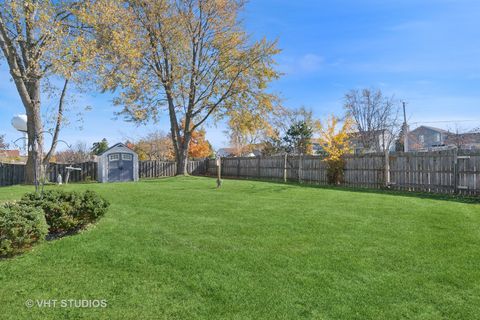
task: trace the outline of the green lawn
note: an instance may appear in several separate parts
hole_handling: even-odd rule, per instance
[[[145,181],[137,183],[70,185],[69,189],[94,189],[109,199],[112,205],[106,216],[96,225],[77,235],[45,243],[20,256],[0,262],[0,319],[326,319],[480,319],[480,205],[412,196],[308,187],[262,182],[225,180],[222,189],[216,189],[214,179],[192,177]],[[25,307],[26,299],[107,299],[108,308]],[[0,201],[18,198],[32,187],[0,188]]]

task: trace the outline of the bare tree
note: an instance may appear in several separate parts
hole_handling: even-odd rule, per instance
[[[55,155],[55,159],[57,163],[79,163],[91,161],[92,159],[91,153],[89,148],[85,142],[78,141],[72,148],[57,152]]]
[[[390,183],[389,154],[390,149],[396,138],[400,130],[399,111],[398,105],[393,97],[385,96],[379,89],[364,89],[362,90],[352,90],[345,95],[345,103],[344,105],[347,115],[353,119],[354,123],[354,128],[356,129],[355,138],[360,141],[364,150],[373,150],[383,153],[385,158],[384,175],[385,185],[388,187]]]
[[[6,143],[5,139],[5,135],[0,134],[0,150],[4,150],[8,149],[9,145],[10,144]]]
[[[465,129],[456,124],[454,129],[448,131],[450,132],[447,136],[445,142],[445,146],[452,146],[459,150],[465,149],[469,149],[477,147],[480,147],[480,133],[478,129],[468,130]]]
[[[138,153],[140,160],[172,160],[174,157],[174,152],[172,143],[171,139],[168,135],[161,131],[154,131],[139,139],[133,142],[133,149]]]

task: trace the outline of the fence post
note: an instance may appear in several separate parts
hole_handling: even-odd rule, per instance
[[[288,155],[289,154],[285,153],[284,158],[284,165],[283,178],[285,184],[287,181],[287,169],[288,159]]]
[[[298,180],[300,184],[302,181],[302,166],[303,154],[300,154],[299,158],[298,175]]]
[[[454,149],[453,156],[453,161],[454,181],[454,194],[458,194],[459,193],[459,189],[458,189],[460,178],[459,174],[458,155],[458,150],[456,149]]]
[[[261,177],[261,156],[262,155],[258,156],[257,165],[257,178],[260,179]]]
[[[237,177],[240,177],[240,168],[241,170],[240,165],[240,158],[238,158],[237,161]]]

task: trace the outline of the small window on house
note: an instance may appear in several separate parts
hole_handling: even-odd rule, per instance
[[[420,142],[421,143],[423,144],[425,142],[425,138],[424,135],[421,135],[419,136]]]
[[[111,154],[108,159],[110,160],[108,161],[116,161],[120,160],[120,155],[118,154]]]
[[[436,142],[440,142],[441,135],[439,134],[441,133],[436,133],[435,140],[436,138]]]
[[[122,160],[128,161],[132,161],[133,159],[133,155],[129,154],[122,154]]]

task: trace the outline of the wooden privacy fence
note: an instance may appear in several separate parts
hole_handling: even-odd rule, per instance
[[[422,153],[394,154],[390,158],[391,187],[395,189],[414,191],[474,195],[480,194],[480,152],[451,150],[453,151],[449,151]]]
[[[221,158],[221,167],[222,176],[231,177],[282,180],[295,180],[318,183],[327,183],[327,168],[325,162],[321,161],[321,158],[317,156],[296,156],[290,155],[286,156],[283,155],[279,156],[267,157]],[[215,160],[206,159],[208,174],[212,175],[216,174],[216,167]]]
[[[64,182],[67,176],[67,167],[81,168],[78,172],[77,170],[70,171],[69,176],[69,182],[82,182],[97,181],[97,169],[98,167],[97,162],[93,162],[88,162],[73,164],[50,164],[48,171],[48,181],[56,182],[59,174],[61,174]]]
[[[61,174],[64,182],[67,175],[67,167],[73,166],[73,167],[83,169],[80,171],[71,171],[69,175],[69,182],[75,182],[96,181],[97,177],[97,162],[86,162],[72,165],[70,164],[59,164],[51,163],[47,169],[47,180],[55,183],[59,174]],[[0,186],[6,186],[26,183],[25,182],[25,164],[8,164],[0,163]]]
[[[139,161],[139,178],[155,178],[162,177],[175,176],[177,168],[176,162],[170,161],[157,161],[155,160],[151,161]],[[187,167],[188,173],[192,175],[201,175],[205,174],[206,167],[205,164],[205,160],[194,160],[188,162]]]
[[[83,169],[80,171],[71,171],[69,177],[69,182],[85,182],[97,180],[97,170],[98,166],[96,162],[87,162],[72,165],[70,164],[50,164],[47,173],[48,181],[56,182],[59,174],[61,174],[64,182],[67,174],[67,167],[71,166]],[[176,163],[171,161],[139,161],[139,174],[140,178],[155,178],[173,176],[176,174]],[[0,163],[0,186],[7,186],[25,183],[25,164],[6,164]],[[197,160],[188,162],[188,172],[193,175],[204,175],[206,169],[205,160]]]
[[[473,152],[452,150],[448,151],[421,153],[390,153],[389,162],[390,188],[399,190],[454,194],[475,195],[480,195],[480,152]],[[319,156],[284,156],[248,158],[222,158],[221,165],[222,176],[229,177],[282,180],[296,181],[324,185],[328,184],[327,174],[328,168],[323,158]],[[368,154],[360,156],[345,156],[344,178],[343,185],[348,187],[371,188],[383,188],[385,184],[385,158],[383,154]],[[210,175],[216,174],[217,167],[214,160],[206,160],[206,172]]]
[[[19,164],[10,164],[0,163],[0,186],[6,186],[24,183],[25,169],[25,165]]]
[[[480,195],[480,152],[473,152],[452,150],[452,151],[406,153],[391,153],[389,159],[390,188],[399,190],[454,194],[475,195]],[[321,156],[281,156],[268,157],[222,158],[222,176],[230,177],[297,181],[307,183],[324,185],[328,184],[327,174],[328,168],[326,163]],[[384,188],[385,184],[385,159],[383,154],[369,154],[361,156],[345,156],[344,178],[343,185],[350,187]],[[140,161],[139,166],[139,178],[155,178],[172,176],[176,175],[176,163],[171,161]],[[0,186],[4,186],[24,183],[25,166],[17,164],[0,164]],[[97,165],[94,161],[72,165],[83,169],[79,171],[71,171],[69,182],[93,181],[97,180]],[[215,159],[188,161],[188,172],[193,175],[216,175],[217,169]],[[49,168],[48,175],[49,181],[55,181],[59,173],[65,178],[67,164],[52,164]]]

